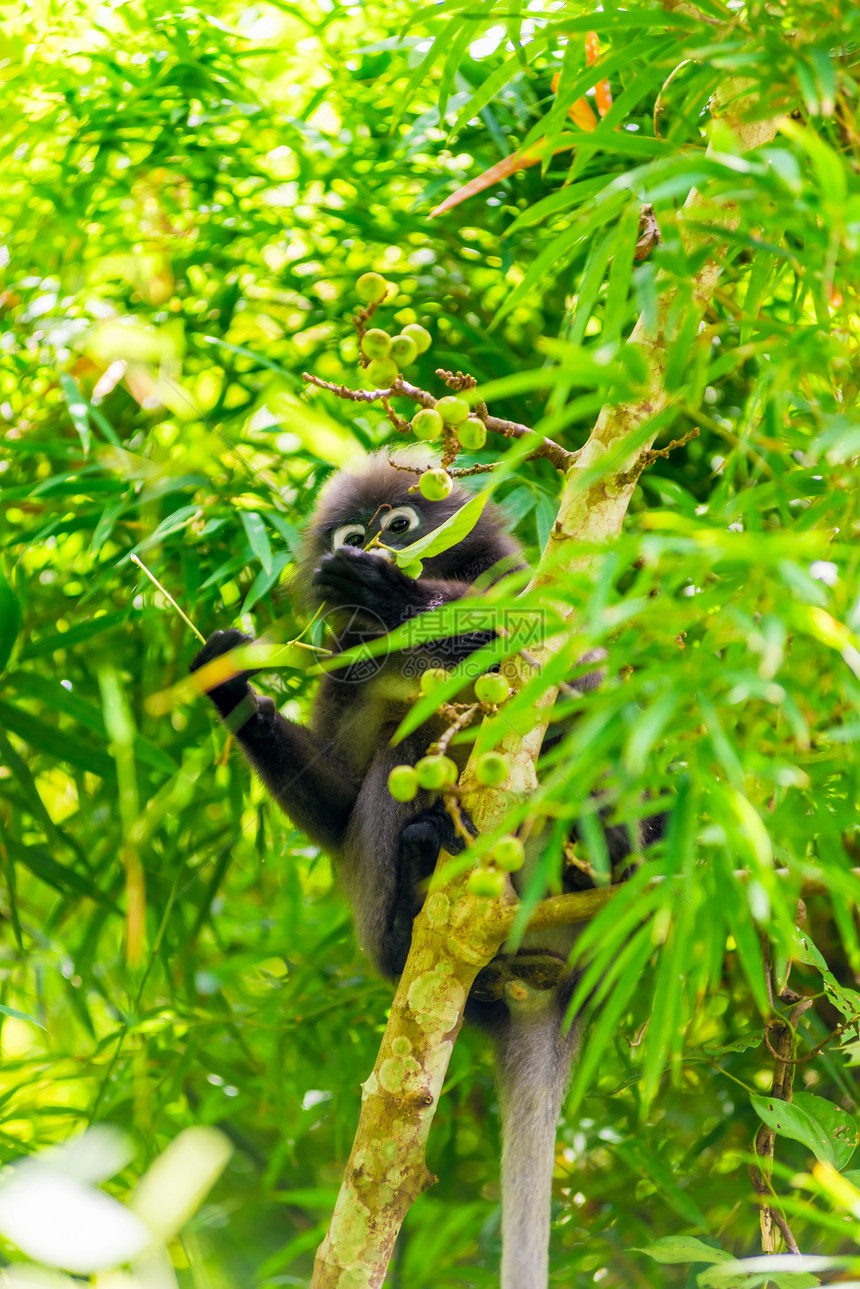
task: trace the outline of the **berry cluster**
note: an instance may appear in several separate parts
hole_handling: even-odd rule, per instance
[[[446,460],[452,460],[459,448],[474,452],[485,445],[487,433],[484,422],[473,414],[466,398],[453,392],[438,399],[433,406],[422,407],[413,416],[409,427],[417,439],[426,442],[445,439]],[[360,333],[360,349],[369,382],[378,390],[392,390],[403,369],[431,347],[431,334],[419,323],[405,325],[397,336],[377,327],[372,327]],[[364,317],[368,317],[385,299],[390,286],[381,275],[369,271],[357,279],[356,291],[359,298],[367,307]],[[450,494],[453,484],[450,474],[442,467],[432,467],[422,472],[418,484],[419,491],[429,501],[443,500]]]
[[[392,769],[388,781],[388,789],[393,798],[401,802],[413,801],[420,790],[456,794],[459,771],[457,765],[445,752],[447,738],[443,737],[431,752],[412,766],[404,764]],[[505,886],[505,874],[522,868],[525,856],[523,844],[515,835],[509,834],[498,839],[489,852],[481,856],[476,867],[469,877],[469,887],[473,894],[491,898],[501,894]],[[475,680],[473,713],[494,711],[509,698],[510,690],[507,681],[499,673],[486,673]],[[481,786],[498,787],[507,780],[510,770],[508,759],[499,752],[486,752],[479,757],[475,769],[476,779]],[[443,668],[429,668],[421,677],[420,690],[423,695],[431,694],[449,678],[449,673]],[[449,706],[442,703],[442,711]]]

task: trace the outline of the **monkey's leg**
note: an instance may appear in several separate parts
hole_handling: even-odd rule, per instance
[[[423,751],[423,737],[419,733],[403,741],[398,747],[382,746],[375,755],[363,781],[345,838],[338,872],[352,906],[359,943],[370,954],[380,973],[393,980],[402,972],[410,944],[413,919],[424,901],[424,882],[432,872],[441,846],[456,851],[461,849],[448,813],[425,791],[409,804],[394,801],[386,784],[392,767],[401,763],[414,764]]]
[[[553,1175],[557,1126],[571,1067],[578,1045],[577,1021],[566,1034],[562,1032],[562,1022],[573,979],[568,976],[568,984],[546,991],[536,991],[522,981],[510,981],[506,995],[509,1017],[500,1028],[496,1041],[496,1065],[502,1115],[502,1262],[501,1289],[546,1289]]]
[[[337,854],[340,850],[357,796],[357,789],[345,772],[332,757],[329,748],[304,727],[281,717],[270,698],[258,696],[246,680],[249,673],[241,673],[207,692],[227,726],[235,735],[252,766],[265,784],[275,801],[295,825],[323,848]],[[192,671],[240,644],[250,642],[250,638],[235,630],[214,633],[190,665]]]

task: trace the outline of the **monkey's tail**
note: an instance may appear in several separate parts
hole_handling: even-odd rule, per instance
[[[497,1038],[496,1051],[498,1084],[502,1116],[502,1256],[501,1289],[547,1289],[552,1183],[557,1125],[572,1063],[578,1047],[578,1023],[563,1034],[561,1024],[568,995],[564,989],[539,992],[524,985],[529,997],[516,1001],[508,999],[510,1018]]]

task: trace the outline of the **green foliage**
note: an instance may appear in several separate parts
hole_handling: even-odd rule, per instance
[[[518,10],[492,0],[479,4],[172,8],[157,1],[70,3],[4,11],[0,335],[0,668],[0,909],[6,924],[0,990],[2,1159],[32,1154],[95,1120],[123,1125],[137,1154],[108,1186],[119,1198],[188,1125],[220,1125],[235,1151],[211,1199],[171,1247],[180,1285],[304,1285],[333,1202],[390,995],[356,950],[329,865],[270,805],[199,701],[157,716],[147,700],[184,676],[197,642],[129,556],[137,552],[204,635],[221,625],[289,641],[305,624],[287,584],[303,520],[330,468],[393,437],[379,406],[302,393],[302,373],[355,382],[355,278],[377,271],[392,285],[385,325],[426,325],[434,343],[409,368],[409,380],[441,396],[437,368],[470,371],[492,410],[579,448],[603,404],[635,401],[646,356],[622,345],[636,315],[656,320],[665,288],[676,287],[658,444],[700,433],[644,471],[621,538],[523,599],[500,587],[483,599],[513,630],[473,660],[480,672],[573,613],[577,631],[564,653],[481,729],[484,753],[530,723],[543,685],[584,676],[589,649],[609,649],[605,684],[559,702],[556,719],[575,717],[547,757],[538,792],[504,827],[545,819],[544,888],[557,888],[567,832],[578,825],[577,861],[605,881],[610,861],[589,794],[620,824],[671,806],[669,833],[610,906],[581,932],[582,1001],[599,1002],[560,1137],[554,1264],[558,1284],[764,1283],[766,1268],[737,1272],[731,1259],[759,1252],[759,1217],[746,1166],[774,1072],[764,1020],[789,1009],[772,984],[818,995],[797,1028],[796,1105],[778,1121],[773,1186],[801,1249],[825,1256],[850,1249],[854,1230],[844,1142],[854,1142],[860,953],[854,917],[860,864],[857,321],[860,208],[855,10],[817,2],[731,8],[706,0],[700,18],[658,6]],[[462,1035],[429,1147],[440,1185],[409,1213],[390,1282],[416,1288],[495,1283],[497,1120],[484,1045]],[[533,559],[551,531],[561,484],[552,466],[491,435],[466,461],[503,467],[488,480]],[[596,29],[615,104],[592,133],[572,127],[567,109],[594,84],[582,38]],[[430,208],[512,152],[539,143],[541,159],[427,224]],[[686,238],[677,214],[693,186],[740,216],[736,230]],[[738,156],[731,114],[788,117],[770,146]],[[292,715],[305,713],[313,681],[288,667],[263,684]],[[723,268],[718,292],[701,323],[692,307],[695,276],[714,252]],[[631,259],[646,201],[663,238],[642,262]],[[470,678],[456,672],[423,701],[425,715]],[[713,93],[729,95],[728,116],[711,128],[706,108]],[[806,882],[807,923],[796,932],[796,902]],[[805,1283],[775,1266],[771,1284]]]

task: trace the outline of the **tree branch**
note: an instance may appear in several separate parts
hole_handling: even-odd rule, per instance
[[[432,1181],[424,1163],[426,1139],[471,983],[502,947],[516,913],[516,899],[510,887],[495,901],[470,895],[463,871],[445,881],[442,873],[450,858],[441,853],[430,894],[413,925],[412,943],[374,1071],[365,1084],[360,1122],[331,1226],[317,1257],[311,1289],[330,1289],[348,1284],[374,1289],[381,1287],[398,1229],[410,1204]],[[605,406],[585,447],[575,454],[555,446],[542,452],[566,471],[566,479],[559,514],[530,588],[542,588],[551,600],[555,578],[585,566],[596,556],[582,553],[584,543],[592,547],[611,541],[619,533],[636,482],[632,471],[641,453],[649,451],[659,430],[658,416],[670,399],[665,383],[667,351],[675,333],[669,323],[681,306],[701,314],[713,295],[724,261],[724,237],[740,220],[731,202],[718,207],[693,190],[682,211],[681,232],[688,249],[709,240],[712,252],[690,283],[686,301],[679,301],[680,287],[663,283],[654,331],[640,317],[628,341],[641,347],[649,372],[641,397],[634,403]],[[546,717],[525,737],[510,736],[504,747],[511,761],[511,778],[502,791],[478,785],[471,760],[461,778],[464,804],[480,832],[500,824],[513,802],[527,799],[536,788],[535,766],[546,726]],[[532,926],[545,926],[590,918],[612,895],[612,889],[549,898],[533,915]],[[773,139],[777,121],[733,122],[742,152]],[[401,393],[430,408],[437,400],[399,378],[389,393]],[[531,432],[526,427],[487,419],[488,427],[515,438]],[[543,663],[566,644],[566,635],[535,651]],[[745,84],[728,82],[720,101],[737,103]],[[557,693],[551,688],[539,701],[547,716]],[[341,391],[310,376],[311,383]],[[517,662],[524,680],[527,663]]]

